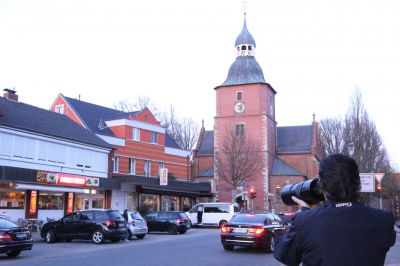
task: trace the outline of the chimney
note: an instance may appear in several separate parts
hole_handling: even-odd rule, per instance
[[[14,90],[8,89],[7,88],[3,90],[4,92],[4,98],[8,99],[9,100],[18,102],[18,95],[16,93],[15,88]]]

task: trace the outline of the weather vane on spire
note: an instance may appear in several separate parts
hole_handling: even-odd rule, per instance
[[[248,1],[247,0],[243,0],[243,6],[244,16],[246,16],[246,4]]]

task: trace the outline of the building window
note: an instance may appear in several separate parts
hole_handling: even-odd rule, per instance
[[[120,157],[117,156],[113,157],[113,171],[114,173],[118,173],[119,171],[119,158]]]
[[[158,143],[158,136],[157,132],[152,132],[151,142],[154,143]]]
[[[131,158],[129,158],[129,173],[134,175],[135,173],[135,167],[136,163],[135,159]]]
[[[171,196],[163,195],[161,197],[161,211],[177,211],[179,208],[179,198],[175,196]]]
[[[237,100],[240,101],[242,100],[243,93],[241,92],[237,92],[236,97]]]
[[[158,195],[144,194],[140,194],[139,197],[139,210],[141,214],[145,215],[151,212],[158,211],[159,201],[159,197]]]
[[[244,124],[237,124],[235,130],[235,135],[239,137],[245,136],[244,135]]]
[[[145,160],[144,167],[144,175],[148,177],[151,175],[151,162],[149,160]]]
[[[55,108],[55,112],[62,114],[64,114],[64,105],[56,105]]]
[[[26,192],[16,192],[12,191],[8,192],[4,191],[0,191],[0,208],[3,209],[24,209],[25,193]]]
[[[242,49],[243,51],[246,50],[246,45],[244,45],[241,47],[241,51]]]
[[[133,128],[133,130],[132,139],[136,141],[140,141],[140,129],[138,128]]]
[[[63,210],[64,208],[64,195],[65,194],[61,193],[40,192],[39,193],[38,209],[57,210]]]

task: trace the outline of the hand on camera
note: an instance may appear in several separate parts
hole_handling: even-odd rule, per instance
[[[297,198],[298,197],[292,196],[291,198],[299,207],[314,208],[318,207],[318,204],[309,204],[302,200]]]

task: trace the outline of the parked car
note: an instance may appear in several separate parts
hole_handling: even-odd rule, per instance
[[[148,232],[148,229],[146,220],[141,216],[139,212],[135,211],[131,212],[128,212],[128,216],[127,227],[129,231],[128,233],[129,233],[128,237],[130,240],[134,236],[138,238],[139,239],[143,239]]]
[[[107,239],[111,240],[113,242],[117,242],[128,236],[128,230],[126,227],[126,222],[120,213],[116,210],[86,210],[72,213],[65,216],[59,220],[53,222],[49,222],[43,225],[41,232],[41,237],[48,243],[52,243],[61,240],[71,241],[73,239],[91,239],[95,244],[99,244],[103,242]]]
[[[256,247],[260,248],[265,252],[274,252],[275,240],[281,237],[285,231],[285,226],[279,217],[275,214],[270,213],[264,214],[249,214],[241,213],[234,216],[229,223],[221,227],[221,242],[225,250],[233,250],[235,246],[239,246]]]
[[[29,229],[21,227],[9,220],[4,218],[0,218],[0,253],[6,253],[7,256],[11,257],[15,257],[19,255],[22,250],[31,250],[33,245],[32,237]]]
[[[163,232],[167,231],[169,234],[174,235],[178,233],[183,234],[190,228],[190,220],[184,212],[180,211],[163,211],[161,212],[154,212],[149,214],[145,216],[149,232],[155,231],[159,231]]]
[[[219,202],[217,203],[200,203],[196,205],[190,210],[186,214],[190,219],[193,226],[217,226],[221,227],[224,224],[228,223],[232,218],[235,214],[239,213],[240,209],[238,204],[224,203]]]
[[[291,225],[293,218],[295,214],[294,212],[282,212],[277,215],[281,218],[281,219],[284,224],[287,225]]]

